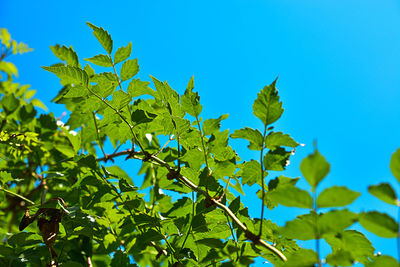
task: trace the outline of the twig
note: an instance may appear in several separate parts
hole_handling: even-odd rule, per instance
[[[174,137],[175,136],[171,135],[168,140],[158,152],[153,155],[158,156],[168,144],[168,143],[174,139]]]
[[[259,237],[263,236],[262,235],[262,229],[264,214],[264,205],[265,191],[264,172],[263,159],[264,155],[263,154],[265,146],[265,138],[268,124],[265,124],[265,126],[263,136],[261,152],[260,160],[261,170],[261,178],[262,196],[261,214],[260,218],[261,220],[260,224]],[[269,114],[267,112],[267,119]]]

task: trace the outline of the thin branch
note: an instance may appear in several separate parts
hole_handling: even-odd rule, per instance
[[[164,161],[153,155],[149,155],[150,159],[162,166],[166,168],[171,172],[175,172],[176,174],[176,179],[183,183],[187,187],[196,192],[203,195],[208,199],[215,205],[225,211],[230,218],[245,232],[246,236],[250,237],[249,239],[255,243],[264,247],[274,253],[278,256],[284,261],[288,260],[287,259],[284,254],[273,246],[258,237],[247,228],[236,216],[228,207],[223,204],[218,200],[211,198],[207,192],[203,190],[195,184],[189,179],[179,173],[177,173],[174,168]],[[142,153],[138,153],[131,158],[144,160],[136,155],[141,154]]]
[[[141,150],[142,151],[144,152],[145,151],[143,147],[140,143],[137,137],[135,131],[134,133],[133,127],[127,120],[120,112],[120,111],[115,108],[106,101],[105,99],[98,95],[94,92],[88,87],[87,88],[91,94],[92,94],[106,105],[112,109],[124,122],[128,126],[133,137],[135,141],[139,146]]]
[[[197,113],[195,119],[196,117],[197,124],[199,131],[202,144],[203,152],[207,169],[207,172],[206,185],[205,185],[207,193],[208,193],[208,176],[212,175],[211,174],[211,170],[209,166],[207,157],[207,153],[204,141],[204,135],[200,125],[200,123]]]
[[[261,152],[260,157],[261,173],[261,177],[262,195],[261,216],[260,217],[261,220],[260,225],[259,235],[261,238],[262,234],[262,230],[264,214],[264,205],[265,191],[264,172],[263,160],[264,154],[265,142],[265,138],[267,130],[268,124],[265,124],[265,126],[263,136]],[[267,116],[268,118],[268,113]]]
[[[99,131],[97,123],[97,121],[96,117],[95,112],[92,112],[95,128],[98,142],[100,148],[105,158],[107,158],[107,154],[105,152],[103,148],[103,146],[100,139]]]
[[[313,211],[315,214],[315,222],[314,220],[315,225],[314,232],[315,230],[316,244],[316,250],[318,262],[318,267],[322,267],[321,261],[320,258],[320,236],[318,226],[318,212],[317,214],[318,208],[316,202],[317,198],[317,194],[314,188],[313,191]]]
[[[221,200],[222,200],[226,193],[230,183],[230,181],[232,177],[229,177],[228,181],[222,195],[220,195],[222,196],[218,198]]]
[[[153,155],[158,156],[169,143],[171,141],[175,138],[173,137],[175,136],[171,135],[168,140],[158,152]]]
[[[251,241],[264,247],[268,249],[272,252],[279,256],[285,262],[287,259],[284,254],[273,246],[269,244],[258,236],[258,237],[253,233],[247,229],[247,228],[236,216],[228,207],[216,200],[210,197],[209,194],[200,188],[189,179],[182,175],[167,163],[159,158],[153,155],[148,154],[144,149],[138,140],[132,126],[129,123],[121,113],[101,97],[99,96],[89,88],[87,88],[90,92],[118,114],[119,117],[128,125],[132,135],[141,149],[141,153],[139,153],[135,155],[130,155],[130,157],[142,160],[151,160],[168,169],[172,173],[176,174],[175,178],[192,190],[205,196],[205,197],[213,202],[213,204],[224,210],[240,228],[244,231],[246,235]],[[198,116],[196,117],[200,131],[204,151],[206,156],[206,154],[202,131],[201,130],[198,118]],[[207,157],[205,157],[207,168],[210,176],[210,169],[207,163]],[[137,156],[141,154],[145,157],[143,159]],[[120,195],[118,191],[118,195]],[[153,241],[154,245],[156,245]]]
[[[105,157],[99,158],[97,160],[98,162],[103,161],[111,160],[112,159],[121,156],[125,155],[132,156],[132,157],[136,155],[143,155],[143,153],[141,152],[136,152],[130,149],[129,149],[122,151],[113,153],[113,154],[106,155]]]
[[[178,251],[181,252],[184,247],[188,237],[190,235],[192,228],[193,219],[195,215],[195,206],[194,195],[194,191],[192,191],[192,213],[191,215],[189,228],[186,235],[181,247],[182,248]]]
[[[21,195],[14,192],[8,190],[0,186],[0,191],[4,191],[6,193],[19,198],[31,204],[32,205],[36,204],[32,201]]]

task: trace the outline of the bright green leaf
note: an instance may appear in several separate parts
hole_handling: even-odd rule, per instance
[[[121,81],[125,81],[128,80],[134,76],[139,72],[139,67],[137,58],[133,60],[128,60],[123,63],[121,70]]]
[[[278,120],[281,116],[283,112],[282,104],[279,100],[278,92],[276,88],[276,80],[270,85],[265,87],[259,92],[255,101],[253,105],[253,114],[257,117],[262,121],[264,125],[269,125]]]
[[[313,190],[314,191],[317,186],[324,178],[329,172],[330,168],[330,165],[320,153],[316,150],[314,153],[303,159],[302,163],[301,161],[300,169],[303,175],[311,186],[312,186]]]
[[[116,52],[114,56],[114,63],[117,64],[127,59],[131,54],[132,42],[131,42],[125,47],[120,47]]]
[[[393,238],[398,236],[398,232],[399,226],[397,222],[393,218],[386,214],[375,211],[369,212],[364,212],[360,215],[359,220],[360,224],[367,230],[381,237],[389,238]]]
[[[184,94],[181,98],[181,103],[183,111],[194,117],[198,117],[200,114],[202,110],[202,106],[199,101],[200,101],[200,98],[197,92],[193,92],[194,84],[194,77],[191,77]]]
[[[351,190],[346,187],[342,186],[335,186],[328,188],[321,192],[318,197],[317,200],[317,206],[321,208],[332,207],[338,207],[345,206],[350,204],[360,196],[360,193]]]
[[[113,42],[109,33],[102,28],[96,26],[88,22],[87,21],[87,25],[91,28],[93,29],[93,34],[106,51],[110,54],[112,53],[113,46]]]
[[[60,79],[65,81],[68,83],[74,84],[76,85],[81,84],[86,87],[88,86],[89,80],[88,76],[85,71],[75,67],[65,66],[54,66],[56,67],[50,66],[52,67],[41,67],[44,69],[57,75]]]
[[[400,149],[397,149],[392,155],[390,163],[390,168],[393,175],[398,181],[400,184]]]
[[[260,150],[262,149],[263,141],[263,136],[256,128],[256,130],[246,127],[246,128],[238,130],[236,130],[232,135],[231,133],[231,138],[235,139],[239,138],[247,140],[250,142],[250,145],[247,147],[252,150]]]
[[[283,134],[282,132],[271,132],[266,136],[265,141],[265,147],[269,148],[269,149],[273,150],[281,146],[291,147],[294,148],[298,146],[299,144],[292,138],[287,134]]]
[[[282,189],[278,189],[271,191],[268,195],[271,199],[284,206],[291,207],[306,208],[311,209],[313,204],[313,200],[310,194],[306,191],[293,186],[283,187]]]
[[[50,48],[54,55],[58,57],[61,60],[67,62],[68,65],[74,67],[79,67],[79,62],[78,57],[76,53],[73,49],[71,45],[71,47],[61,46],[57,44],[57,45],[54,46],[50,46]]]
[[[105,55],[99,54],[101,55],[97,55],[91,58],[85,58],[85,60],[90,62],[96,65],[106,67],[112,67],[113,65],[111,58],[107,55]]]
[[[259,162],[254,160],[251,160],[251,161],[243,163],[240,172],[238,173],[242,178],[242,184],[247,184],[251,186],[252,185],[256,183],[259,183],[261,175],[261,166]]]
[[[229,115],[227,114],[223,114],[225,115],[221,115],[218,119],[208,119],[203,122],[203,132],[205,136],[210,135],[214,133],[215,132],[219,131],[221,125],[221,121],[227,119]]]

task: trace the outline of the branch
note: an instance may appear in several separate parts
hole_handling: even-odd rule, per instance
[[[167,163],[161,159],[153,155],[148,155],[149,159],[168,169],[172,173],[176,174],[175,178],[181,182],[186,186],[192,190],[198,193],[204,195],[208,199],[215,205],[225,211],[228,216],[237,224],[239,228],[243,230],[247,238],[257,245],[259,245],[269,250],[277,255],[281,259],[285,261],[287,260],[286,256],[280,251],[276,248],[260,238],[260,237],[251,232],[229,208],[223,204],[217,199],[211,198],[208,193],[199,187],[186,177],[179,173],[172,167]],[[142,158],[138,157],[138,155],[143,155],[143,152],[135,152],[135,154],[132,158],[143,160]],[[129,154],[125,153],[121,155]],[[122,153],[119,152],[115,154]]]

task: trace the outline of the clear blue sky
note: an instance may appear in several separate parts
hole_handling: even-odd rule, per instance
[[[20,71],[19,82],[31,84],[45,103],[57,117],[64,111],[63,106],[50,103],[60,88],[58,79],[39,67],[58,62],[48,47],[55,44],[73,45],[81,59],[103,53],[85,22],[89,21],[108,30],[114,39],[114,47],[125,46],[128,42],[133,41],[133,56],[138,57],[141,68],[140,77],[149,81],[149,74],[169,82],[175,90],[182,93],[190,77],[194,74],[196,89],[201,95],[205,119],[227,113],[231,116],[222,126],[233,130],[247,126],[260,127],[259,123],[252,115],[252,104],[258,91],[265,85],[270,83],[279,75],[278,88],[286,110],[276,128],[288,133],[307,146],[298,149],[286,174],[292,177],[300,176],[299,166],[301,159],[312,151],[312,140],[317,139],[319,149],[331,164],[331,173],[321,185],[321,189],[334,184],[345,185],[354,190],[362,192],[362,196],[350,207],[354,211],[377,209],[395,215],[395,210],[369,196],[366,187],[384,181],[391,182],[400,194],[400,188],[392,177],[388,166],[391,154],[400,146],[400,57],[400,5],[398,0],[377,1],[373,0],[301,0],[159,1],[125,1],[131,4],[106,1],[24,1],[2,0],[0,4],[0,27],[7,27],[15,39],[29,44],[36,51],[13,59]],[[395,256],[396,243],[394,239],[383,239],[367,234],[378,250]],[[279,224],[305,211],[283,208],[266,214]],[[245,160],[259,155],[247,151],[245,143],[233,141],[233,146]],[[254,216],[258,216],[259,204],[250,188],[245,200],[249,205],[257,201]],[[308,187],[301,181],[300,186]]]

